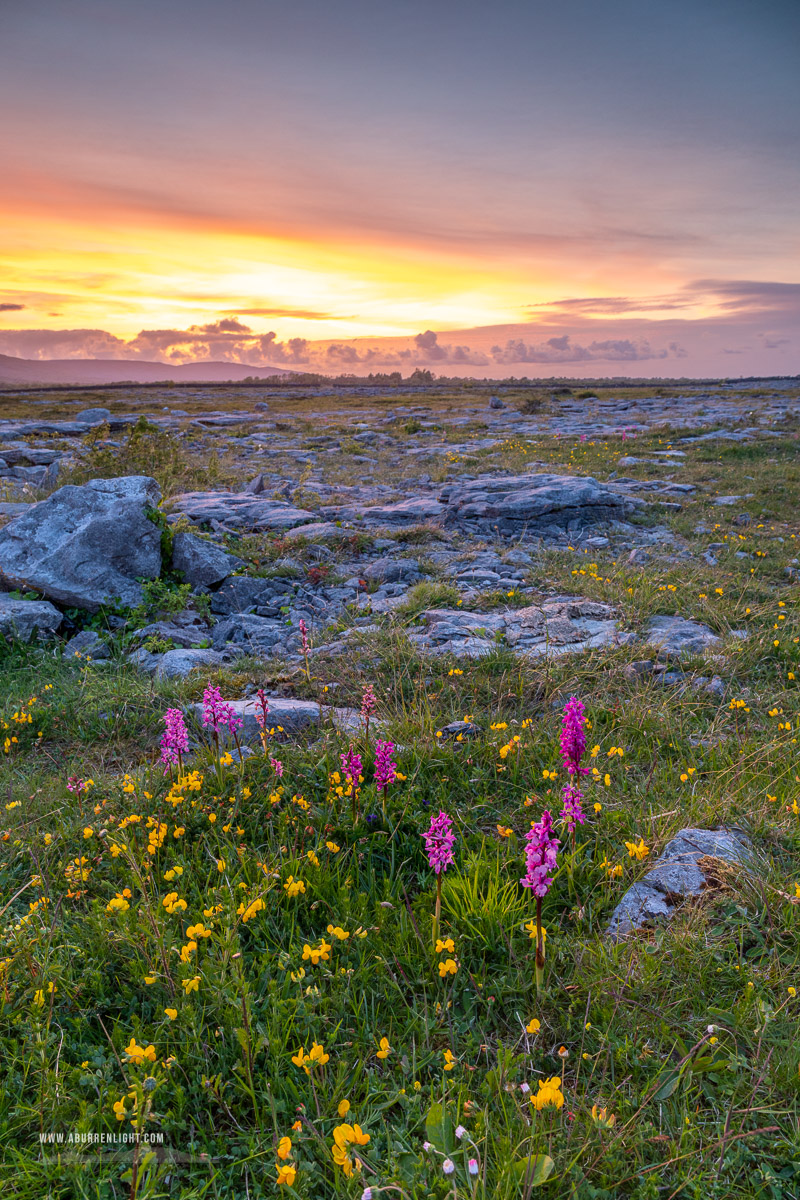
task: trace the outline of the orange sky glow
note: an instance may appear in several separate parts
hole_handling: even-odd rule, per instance
[[[798,13],[779,3],[768,16],[745,2],[734,15],[721,0],[676,0],[672,12],[632,23],[634,0],[612,0],[603,15],[587,0],[564,0],[564,11],[507,0],[494,19],[480,5],[410,0],[391,13],[351,0],[334,14],[317,0],[301,0],[291,9],[236,0],[236,21],[207,1],[75,1],[68,15],[55,0],[43,0],[35,11],[0,12],[0,39],[11,53],[0,79],[0,103],[8,117],[0,130],[0,353],[37,358],[152,354],[166,361],[217,356],[259,364],[294,338],[293,362],[315,367],[345,363],[341,344],[368,341],[377,368],[384,338],[388,366],[403,343],[413,348],[413,364],[450,365],[512,368],[513,363],[604,363],[681,358],[680,371],[800,370],[798,184],[797,74],[788,49]],[[442,334],[438,344],[419,341],[425,330]]]

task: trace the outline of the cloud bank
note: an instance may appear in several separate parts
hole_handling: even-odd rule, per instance
[[[731,356],[740,356],[743,373],[792,374],[800,371],[800,284],[765,281],[697,280],[669,296],[635,297],[571,297],[535,307],[536,316],[514,325],[477,328],[446,334],[427,329],[408,337],[321,341],[298,337],[282,340],[276,331],[259,332],[230,312],[210,321],[179,328],[144,329],[127,339],[101,329],[0,329],[0,353],[35,360],[90,358],[158,361],[167,364],[226,362],[256,368],[271,366],[333,374],[396,370],[407,374],[420,367],[440,374],[488,376],[502,374],[636,374],[636,364],[664,364],[638,374],[676,375],[725,373]],[[3,302],[0,310],[17,312],[24,306]],[[697,316],[698,308],[715,310],[713,317]],[[529,365],[540,368],[535,371],[518,370]]]

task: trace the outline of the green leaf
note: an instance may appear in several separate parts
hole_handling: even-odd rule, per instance
[[[725,1056],[716,1056],[708,1055],[698,1059],[692,1064],[691,1069],[693,1074],[700,1074],[709,1071],[725,1070],[729,1062]]]
[[[555,1163],[547,1154],[541,1154],[520,1160],[513,1164],[513,1170],[515,1174],[521,1181],[525,1181],[529,1187],[539,1187],[547,1181],[555,1169]]]
[[[431,1106],[426,1117],[426,1132],[427,1140],[433,1144],[437,1150],[445,1154],[451,1154],[455,1149],[455,1138],[452,1120],[448,1117],[442,1105],[437,1102]]]
[[[680,1083],[682,1075],[682,1071],[674,1069],[665,1073],[664,1080],[659,1088],[653,1096],[654,1100],[660,1102],[670,1097],[676,1090]]]

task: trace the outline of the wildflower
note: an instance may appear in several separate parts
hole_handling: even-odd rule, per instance
[[[265,908],[264,901],[260,898],[256,898],[248,906],[240,905],[237,911],[237,915],[241,915],[242,922],[246,923]],[[203,935],[208,937],[208,934]]]
[[[370,716],[377,710],[378,704],[374,690],[371,684],[367,684],[363,689],[360,713],[366,724],[368,738],[368,729]]]
[[[564,768],[571,777],[589,773],[589,769],[581,766],[581,760],[586,748],[584,705],[574,696],[569,699],[565,707],[562,719],[562,727],[560,735],[560,746]]]
[[[531,1102],[538,1112],[547,1107],[563,1108],[564,1098],[561,1089],[561,1081],[558,1076],[554,1076],[549,1079],[538,1081],[538,1092],[531,1097]]]
[[[292,1146],[292,1140],[287,1136],[285,1136],[280,1139],[276,1152],[278,1158],[282,1160],[286,1160],[291,1152]]]
[[[394,748],[394,742],[377,740],[375,744],[375,754],[374,777],[376,789],[384,792],[385,798],[388,787],[394,782],[397,774],[397,765],[391,758]]]
[[[438,967],[440,978],[445,979],[449,975],[455,976],[458,968],[457,964],[452,958],[448,958],[444,961],[440,961]]]
[[[317,966],[320,961],[325,962],[329,960],[330,955],[331,945],[322,938],[319,947],[311,947],[308,943],[304,944],[302,957],[304,961],[310,960],[313,966]]]
[[[351,1106],[349,1101],[346,1099],[342,1099],[337,1107],[337,1113],[340,1118],[344,1118],[350,1110]]]
[[[177,892],[172,892],[163,898],[162,904],[169,914],[173,914],[174,912],[185,911],[187,907],[186,901],[178,898]]]
[[[466,1128],[463,1125],[459,1124],[456,1128],[454,1132],[456,1137],[459,1141],[463,1139],[467,1132]]]
[[[161,751],[160,761],[166,768],[176,763],[182,771],[182,755],[189,751],[189,740],[183,714],[180,709],[169,708],[164,715],[165,729],[160,741]]]
[[[446,871],[448,867],[454,863],[454,857],[452,851],[455,841],[455,836],[452,832],[452,819],[441,810],[438,817],[432,817],[429,829],[423,836],[425,840],[429,864],[438,876],[442,871]]]
[[[435,948],[437,954],[439,953],[446,952],[450,954],[454,953],[455,949],[455,944],[452,938],[448,938],[444,940],[438,939]]]
[[[380,1049],[376,1052],[376,1056],[378,1059],[385,1060],[389,1055],[392,1049],[387,1038],[385,1036],[380,1039]]]
[[[121,894],[117,894],[114,898],[109,901],[106,907],[106,911],[111,913],[116,911],[123,912],[128,910],[130,906],[126,898],[124,898]]]
[[[361,1196],[361,1200],[373,1200],[373,1193],[372,1188],[366,1187],[362,1192]]]
[[[559,840],[552,837],[552,818],[549,811],[545,810],[540,821],[532,826],[526,837],[526,876],[520,881],[523,886],[531,889],[537,898],[543,897],[551,887],[552,879],[549,874],[556,866]]]
[[[190,979],[181,981],[181,984],[187,996],[193,991],[197,992],[199,989],[200,976],[198,975]]]
[[[370,1135],[363,1132],[360,1126],[356,1124],[352,1125],[345,1123],[334,1128],[333,1132],[334,1144],[331,1152],[335,1163],[341,1167],[346,1178],[349,1178],[360,1169],[360,1161],[355,1156],[352,1160],[348,1151],[351,1145],[363,1146],[369,1143]]]
[[[284,1164],[276,1164],[277,1175],[276,1184],[279,1186],[287,1185],[291,1187],[294,1185],[297,1173],[297,1169],[295,1165],[290,1163]]]
[[[585,824],[585,815],[582,809],[581,802],[584,794],[574,784],[567,784],[563,789],[563,806],[560,818],[566,825],[570,833],[573,834],[577,824]]]
[[[444,1174],[450,1176],[455,1170],[455,1165],[450,1158],[445,1158],[442,1163],[442,1169]]]
[[[241,718],[237,717],[233,706],[223,700],[221,692],[218,686],[210,684],[205,687],[203,695],[203,702],[202,723],[204,727],[210,727],[217,742],[221,730],[226,729],[234,736],[243,723]]]
[[[536,1035],[540,1031],[541,1023],[539,1019],[533,1018],[526,1027],[526,1032],[531,1035]]]
[[[608,1129],[613,1127],[616,1122],[616,1118],[614,1114],[609,1114],[606,1106],[600,1107],[594,1104],[591,1111],[592,1118],[599,1127]]]
[[[305,883],[301,880],[295,880],[293,876],[290,875],[284,885],[284,889],[289,897],[292,898],[306,891]]]
[[[457,1060],[450,1050],[446,1049],[443,1053],[445,1062],[444,1063],[443,1069],[448,1072],[453,1070],[457,1062]]]
[[[635,859],[640,862],[649,855],[650,851],[641,838],[638,843],[634,842],[624,842],[630,857]]]
[[[152,1062],[156,1062],[156,1052],[153,1045],[142,1047],[138,1045],[133,1037],[124,1051],[130,1061],[138,1065],[147,1061]]]
[[[311,649],[311,642],[308,636],[308,629],[304,619],[300,617],[298,625],[301,641],[301,651],[306,660],[310,649]]]
[[[437,882],[435,909],[433,921],[433,942],[436,943],[438,936],[441,907],[441,874],[455,861],[452,851],[455,841],[455,836],[452,831],[452,819],[441,810],[438,817],[432,817],[428,831],[422,835],[425,841],[429,864],[436,874]]]
[[[473,1176],[477,1176],[479,1171],[478,1161],[474,1158],[470,1158],[468,1161],[468,1170],[469,1174]]]
[[[552,836],[552,818],[549,810],[544,810],[540,822],[534,824],[526,836],[526,874],[520,881],[524,887],[531,889],[536,898],[536,924],[537,936],[536,940],[535,973],[537,991],[541,990],[544,967],[544,939],[541,932],[541,902],[552,884],[551,872],[556,866],[559,841]]]
[[[333,854],[339,853],[340,848],[335,842],[331,841],[326,841],[326,846],[329,851]]]
[[[207,938],[211,936],[212,930],[206,928],[201,921],[198,923],[187,928],[186,935],[187,939],[194,940],[198,938]]]
[[[173,1008],[165,1008],[164,1012],[165,1012],[170,1021],[174,1021],[176,1019],[178,1014],[177,1009]]]

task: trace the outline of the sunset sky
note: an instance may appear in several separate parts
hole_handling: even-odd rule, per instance
[[[265,0],[31,0],[0,9],[0,352],[27,358],[124,357],[180,362],[210,359],[333,371],[431,368],[443,375],[603,375],[780,374],[800,372],[800,5],[793,0],[449,0],[294,0],[291,4]]]

